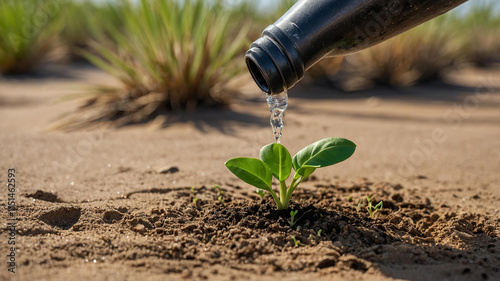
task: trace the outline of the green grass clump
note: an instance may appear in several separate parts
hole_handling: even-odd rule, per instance
[[[88,0],[81,0],[79,1],[69,1],[65,3],[65,11],[62,16],[65,24],[59,35],[61,44],[65,46],[70,61],[83,60],[82,54],[82,50],[89,51],[89,45],[92,40],[96,41],[98,35],[102,36],[100,28],[111,25],[121,30],[121,26],[122,18],[120,14],[120,10],[125,9],[129,7],[127,1],[123,5],[119,1],[98,3]]]
[[[112,121],[116,125],[142,122],[165,112],[188,110],[193,110],[199,105],[214,105],[226,103],[230,92],[226,86],[231,79],[245,71],[244,62],[241,56],[249,43],[246,37],[248,28],[244,23],[231,21],[235,8],[228,8],[218,1],[188,0],[184,1],[168,0],[143,0],[138,3],[125,1],[113,6],[116,10],[108,11],[114,15],[121,15],[120,26],[113,24],[92,28],[96,41],[90,45],[94,53],[86,52],[85,57],[97,66],[120,80],[124,87],[103,90],[93,95],[81,109],[82,115],[71,118],[65,127],[73,127],[101,121]]]
[[[35,69],[42,63],[55,58],[61,55],[62,51],[57,49],[57,37],[63,25],[61,18],[61,12],[64,7],[59,1],[49,0],[1,0],[0,5],[0,74],[21,74],[29,72]]]
[[[455,27],[455,15],[452,13],[443,15],[406,32],[387,41],[347,57],[348,67],[348,72],[357,79],[361,77],[375,84],[403,86],[409,86],[419,82],[423,82],[440,79],[443,69],[453,65],[461,55],[460,50],[461,42],[458,36],[460,30]]]
[[[493,62],[495,58],[500,56],[500,38],[499,34],[500,22],[500,14],[495,11],[495,6],[493,2],[478,1],[458,23],[456,27],[464,31],[461,35],[463,42],[463,51],[465,60],[479,66],[488,66]]]

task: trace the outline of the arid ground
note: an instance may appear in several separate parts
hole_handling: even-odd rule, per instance
[[[405,88],[379,88],[352,93],[345,93],[320,85],[299,85],[290,92],[290,105],[285,114],[283,143],[292,154],[314,141],[328,137],[345,137],[356,143],[358,148],[351,158],[337,165],[319,170],[295,191],[291,208],[299,211],[297,225],[289,226],[289,211],[277,211],[269,196],[262,201],[253,188],[238,179],[224,167],[225,160],[240,156],[258,157],[260,148],[273,140],[267,108],[262,94],[250,81],[229,108],[223,110],[201,109],[194,113],[171,117],[172,123],[162,129],[154,123],[115,129],[100,127],[87,131],[61,132],[46,129],[62,115],[77,108],[78,101],[59,101],[68,94],[83,93],[96,84],[116,84],[109,76],[90,67],[53,68],[43,75],[0,79],[0,162],[2,183],[7,187],[8,169],[15,169],[16,191],[14,197],[17,209],[11,217],[7,209],[9,195],[6,187],[1,192],[1,280],[404,280],[500,280],[500,70],[463,68],[450,72],[444,82]],[[356,208],[359,200],[369,195],[374,202],[384,201],[384,209],[370,220],[364,204],[359,212]],[[15,273],[9,272],[10,246],[8,241],[15,241]],[[13,235],[7,223],[13,218],[18,221]],[[224,194],[220,203],[214,184],[220,185]],[[292,235],[300,243],[295,247]]]

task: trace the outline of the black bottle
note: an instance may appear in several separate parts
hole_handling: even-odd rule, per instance
[[[262,37],[252,44],[245,57],[248,68],[258,86],[265,92],[271,94],[276,94],[292,87],[303,78],[305,71],[326,55],[339,56],[358,51],[379,43],[446,12],[468,0],[299,0],[292,8],[275,23],[264,30]]]

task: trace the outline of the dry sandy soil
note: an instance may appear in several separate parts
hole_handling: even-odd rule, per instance
[[[1,194],[1,280],[371,280],[500,280],[500,109],[500,71],[461,69],[449,74],[447,82],[404,89],[379,89],[345,94],[325,87],[301,85],[290,92],[290,108],[286,111],[283,143],[293,154],[306,145],[326,137],[345,137],[357,143],[356,153],[347,161],[318,171],[296,190],[291,208],[299,211],[297,225],[288,225],[289,211],[276,211],[269,197],[261,201],[253,188],[238,180],[222,165],[227,159],[240,156],[257,157],[261,147],[273,140],[268,121],[269,115],[262,95],[251,83],[228,110],[201,110],[194,114],[178,116],[177,122],[161,129],[146,124],[122,128],[72,132],[49,132],[44,129],[62,114],[75,108],[76,102],[54,102],[67,94],[85,91],[91,85],[116,83],[108,76],[90,67],[73,67],[69,69],[56,69],[40,77],[17,77],[0,80],[0,163],[2,183],[7,186],[8,169],[15,169],[17,211],[12,214],[18,221],[15,235],[9,230],[8,193],[5,187]],[[356,211],[357,201],[367,195],[384,203],[384,209],[372,220],[364,209]],[[8,272],[9,239],[15,238],[15,273]],[[223,203],[219,202],[215,183],[224,190]],[[292,235],[301,243],[296,247]]]

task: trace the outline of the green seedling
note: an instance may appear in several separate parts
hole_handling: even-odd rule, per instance
[[[219,197],[220,197],[224,196],[224,192],[219,185],[215,185],[213,186],[216,190],[217,188],[217,190]]]
[[[191,193],[194,195],[198,194],[197,193],[197,191],[195,187],[193,186],[191,189]]]
[[[352,196],[348,196],[347,199],[348,202],[352,202]]]
[[[294,244],[297,248],[300,244],[300,241],[297,240],[295,236],[291,236],[291,237],[294,242]]]
[[[289,205],[293,192],[300,183],[305,180],[318,168],[326,167],[343,161],[349,158],[355,151],[356,145],[349,140],[342,138],[327,138],[316,142],[302,149],[292,158],[287,149],[282,145],[278,143],[272,143],[263,147],[260,152],[260,159],[244,157],[235,158],[228,160],[225,164],[230,171],[239,178],[247,183],[270,193],[277,206],[278,210],[287,209]],[[279,182],[280,190],[279,195],[272,189],[272,181],[273,175]],[[292,168],[294,169],[295,173],[291,182],[288,188],[286,181],[290,175]]]
[[[288,222],[291,227],[293,227],[296,223],[295,217],[298,212],[298,210],[294,211],[292,211],[290,212],[291,220],[289,221]]]
[[[359,199],[358,204],[356,208],[357,212],[360,212],[362,207],[362,203],[361,199]]]
[[[263,190],[259,188],[257,188],[256,193],[261,197],[259,198],[263,199],[265,198],[265,194]]]
[[[199,199],[199,198],[197,195],[194,199],[193,197],[193,201],[192,199],[193,203],[196,203]]]
[[[213,186],[216,190],[217,188],[218,194],[218,199],[216,200],[220,201],[221,204],[224,204],[223,198],[224,196],[224,192],[219,185],[215,185]]]
[[[318,230],[317,235],[318,237],[322,237],[321,236],[322,229],[320,229],[321,230]]]
[[[370,196],[367,196],[367,200],[368,204],[367,209],[369,213],[370,218],[373,219],[374,219],[375,214],[380,210],[382,210],[383,206],[383,201],[380,201],[377,205],[373,206],[371,201],[369,197]]]

